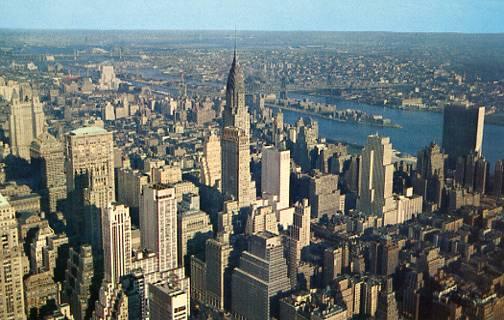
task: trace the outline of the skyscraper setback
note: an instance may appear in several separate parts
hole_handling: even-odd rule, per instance
[[[40,102],[38,97],[19,97],[16,91],[14,92],[10,106],[9,113],[9,132],[11,148],[14,155],[26,160],[30,162],[30,146],[33,140],[34,140],[43,132],[45,120],[42,105]]]
[[[84,240],[94,245],[94,250],[101,247],[101,225],[100,221],[101,217],[101,210],[106,208],[110,202],[115,201],[115,188],[113,154],[113,146],[112,133],[98,127],[84,127],[71,131],[66,137],[66,144],[68,159],[66,172],[67,178],[67,191],[72,193],[72,203],[76,209],[73,210],[74,218],[74,228],[82,232],[81,226],[84,225]]]

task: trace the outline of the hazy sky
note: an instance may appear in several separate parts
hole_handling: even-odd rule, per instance
[[[0,0],[0,28],[116,29],[234,29],[235,24],[239,30],[320,30],[343,31],[400,31],[439,32],[504,32],[504,0],[246,0],[77,0]]]

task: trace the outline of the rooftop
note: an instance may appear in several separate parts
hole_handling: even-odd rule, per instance
[[[92,135],[108,133],[108,131],[102,128],[98,127],[83,127],[71,131],[69,134],[78,136],[79,135]]]

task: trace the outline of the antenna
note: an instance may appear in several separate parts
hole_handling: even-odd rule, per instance
[[[234,55],[236,58],[237,42],[237,28],[235,23],[234,41]]]

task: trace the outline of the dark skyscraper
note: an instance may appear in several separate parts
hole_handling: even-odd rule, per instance
[[[443,125],[443,148],[448,155],[448,165],[450,169],[454,169],[458,158],[467,154],[473,151],[479,154],[482,152],[483,132],[485,111],[485,107],[475,107],[460,105],[447,105],[444,110]]]

